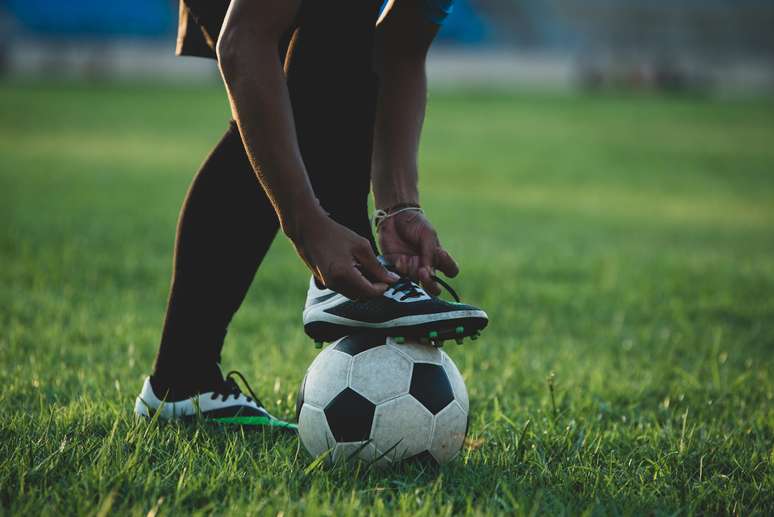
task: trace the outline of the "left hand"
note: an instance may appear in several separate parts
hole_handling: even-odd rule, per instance
[[[383,256],[394,265],[399,272],[422,284],[427,291],[436,296],[441,293],[440,286],[432,280],[432,276],[437,268],[448,277],[454,277],[460,272],[456,263],[449,253],[441,246],[436,231],[424,214],[418,211],[406,211],[387,218],[380,224],[378,235],[379,243]]]

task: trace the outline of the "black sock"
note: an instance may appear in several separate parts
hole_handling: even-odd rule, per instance
[[[162,336],[153,376],[156,381],[181,393],[197,392],[210,386],[213,371],[217,368],[228,325],[244,298],[257,268],[270,246],[278,229],[278,222],[272,206],[260,186],[245,154],[236,126],[232,123],[229,129],[202,166],[190,188],[181,212],[175,247],[174,271]]]

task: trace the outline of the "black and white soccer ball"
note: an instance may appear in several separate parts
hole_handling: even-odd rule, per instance
[[[322,351],[311,364],[302,382],[297,403],[299,435],[306,449],[315,457],[327,452],[329,461],[334,462],[356,458],[381,466],[416,458],[443,464],[454,458],[463,445],[468,425],[469,400],[463,378],[451,358],[439,348],[413,343],[398,344],[391,338],[362,334],[342,338]]]

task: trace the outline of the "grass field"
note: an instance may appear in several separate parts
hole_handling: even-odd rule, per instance
[[[135,86],[26,86],[5,84],[0,93],[0,514],[148,514],[216,513],[353,515],[358,513],[419,515],[480,514],[773,514],[774,505],[774,102],[650,97],[440,94],[431,97],[422,161],[423,203],[464,271],[455,283],[464,298],[487,309],[493,323],[478,342],[447,348],[465,375],[472,401],[471,437],[459,460],[435,472],[414,466],[392,471],[315,465],[295,439],[229,432],[206,426],[151,426],[133,419],[130,407],[155,354],[171,268],[171,250],[178,208],[193,172],[225,127],[228,109],[220,89]],[[300,329],[300,312],[308,277],[287,242],[277,240],[226,340],[224,367],[243,370],[273,412],[291,418],[297,384],[316,351]]]

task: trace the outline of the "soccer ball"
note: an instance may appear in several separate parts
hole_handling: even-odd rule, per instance
[[[415,458],[442,464],[452,459],[462,447],[468,424],[469,399],[463,379],[452,359],[439,348],[412,343],[398,344],[394,339],[365,334],[343,337],[324,349],[311,364],[300,387],[297,404],[297,413],[300,438],[307,450],[315,457],[327,452],[329,461],[334,462],[357,458],[381,467]]]

